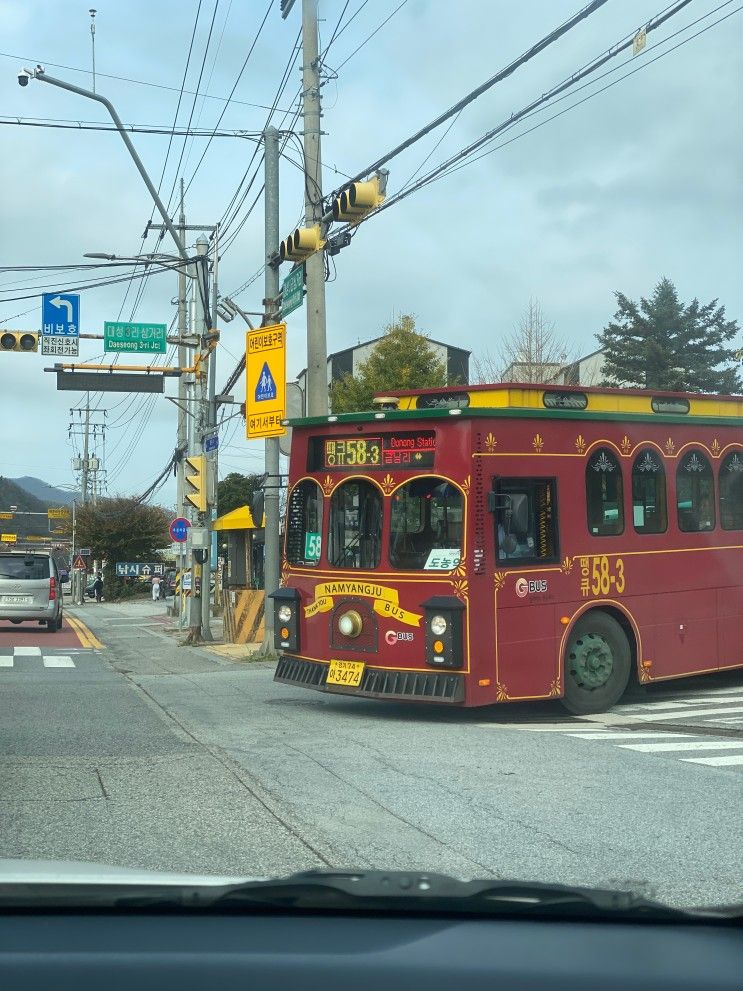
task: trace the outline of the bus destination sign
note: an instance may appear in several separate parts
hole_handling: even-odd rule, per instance
[[[436,443],[434,431],[407,431],[395,433],[387,433],[374,437],[348,437],[316,438],[312,441],[310,455],[310,470],[380,470],[394,467],[418,469],[433,467]]]

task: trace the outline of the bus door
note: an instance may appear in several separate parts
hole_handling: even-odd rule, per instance
[[[556,677],[558,642],[556,619],[559,571],[559,543],[556,478],[510,477],[493,478],[489,504],[493,517],[496,569],[496,641],[498,679],[511,697],[539,697],[548,695]]]

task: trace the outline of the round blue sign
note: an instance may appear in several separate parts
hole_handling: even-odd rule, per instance
[[[181,517],[173,520],[170,525],[170,535],[174,542],[181,543],[187,541],[188,530],[191,525],[190,521]]]

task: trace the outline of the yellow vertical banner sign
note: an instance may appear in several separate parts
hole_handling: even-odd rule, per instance
[[[286,323],[281,323],[246,332],[246,438],[251,439],[280,436],[286,433],[281,421],[286,417]]]

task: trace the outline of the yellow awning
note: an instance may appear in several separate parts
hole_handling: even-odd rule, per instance
[[[256,527],[249,506],[245,505],[234,510],[218,518],[214,523],[212,528],[217,531],[228,530],[234,530],[255,529]],[[265,515],[261,525],[265,527]]]

